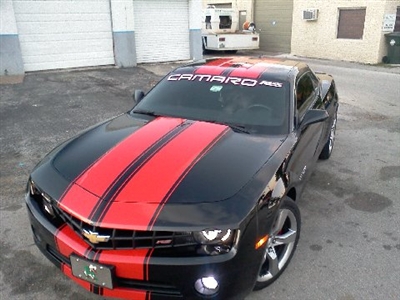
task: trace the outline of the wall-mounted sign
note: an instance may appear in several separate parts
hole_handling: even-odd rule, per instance
[[[396,14],[385,14],[384,17],[382,31],[385,32],[393,32],[395,26],[396,20]]]

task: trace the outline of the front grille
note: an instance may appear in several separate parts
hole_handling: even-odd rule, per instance
[[[193,257],[201,255],[208,255],[201,251],[202,245],[195,241],[191,232],[153,231],[143,231],[116,229],[93,226],[84,222],[59,208],[58,203],[38,188],[31,179],[29,182],[29,195],[36,204],[43,215],[50,222],[57,228],[66,224],[88,244],[94,249],[104,250],[113,249],[155,249],[152,253],[152,257]],[[89,233],[89,237],[83,235],[84,230]]]
[[[93,248],[98,249],[151,249],[149,248],[164,250],[173,248],[177,250],[180,248],[185,248],[188,250],[198,245],[190,232],[151,231],[145,231],[129,230],[105,228],[90,225],[84,222],[55,206],[53,206],[57,213],[63,220],[66,223]],[[83,234],[84,231],[92,233],[104,241],[96,242],[90,241]]]

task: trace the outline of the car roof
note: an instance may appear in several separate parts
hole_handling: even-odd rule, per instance
[[[177,68],[173,73],[190,73],[214,75],[260,79],[269,79],[273,78],[285,81],[291,81],[299,72],[308,67],[305,63],[297,61],[285,59],[265,57],[253,57],[239,56],[237,57],[226,57],[212,58],[195,62],[185,66]]]

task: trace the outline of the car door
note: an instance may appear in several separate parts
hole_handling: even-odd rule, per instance
[[[288,166],[292,182],[297,185],[306,180],[306,179],[311,173],[313,166],[319,155],[321,141],[327,126],[324,121],[301,128],[301,123],[307,111],[311,109],[323,109],[323,105],[319,91],[319,83],[311,71],[307,71],[298,75],[295,83],[294,106],[295,111],[294,132],[297,141],[295,146],[293,149]]]

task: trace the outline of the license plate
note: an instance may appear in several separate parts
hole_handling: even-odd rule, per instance
[[[111,289],[113,288],[113,271],[114,267],[96,263],[74,255],[71,255],[70,258],[72,270],[73,275],[81,279],[99,286],[104,287]]]

